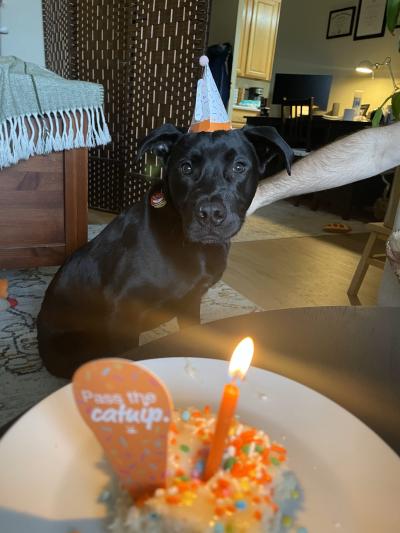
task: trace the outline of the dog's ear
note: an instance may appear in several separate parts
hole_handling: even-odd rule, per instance
[[[262,172],[265,172],[266,167],[273,157],[278,153],[283,157],[285,164],[285,168],[290,176],[291,170],[291,166],[294,156],[292,149],[280,135],[274,127],[266,126],[260,126],[256,127],[248,126],[244,126],[241,131],[254,146],[262,167]]]
[[[160,127],[151,131],[149,135],[142,140],[139,144],[137,156],[138,161],[146,152],[150,151],[162,159],[164,164],[168,158],[171,148],[187,131],[183,128],[178,128],[171,124],[165,124]]]

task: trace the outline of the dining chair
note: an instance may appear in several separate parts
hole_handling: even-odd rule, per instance
[[[311,153],[311,140],[312,124],[314,101],[314,97],[304,99],[291,99],[285,98],[281,104],[281,109],[279,131],[281,135],[293,150],[295,156],[295,160],[305,157]],[[294,205],[299,207],[303,195],[295,198]]]
[[[293,150],[296,157],[305,157],[311,152],[311,138],[314,98],[311,97],[306,99],[289,99],[285,98],[281,104],[280,128],[280,133]]]
[[[373,251],[377,240],[387,241],[393,229],[394,222],[398,205],[400,200],[400,167],[397,167],[394,176],[390,194],[388,204],[383,222],[372,222],[367,224],[367,227],[370,232],[368,240],[361,255],[360,259],[353,276],[349,287],[347,293],[350,299],[355,299],[357,296],[363,281],[370,265],[383,269],[385,264],[386,254],[377,254]]]

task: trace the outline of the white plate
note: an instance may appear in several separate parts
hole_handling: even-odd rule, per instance
[[[242,420],[266,430],[274,439],[283,443],[288,449],[290,465],[298,477],[304,492],[304,509],[300,512],[297,523],[308,528],[309,533],[394,533],[400,530],[400,460],[386,444],[360,421],[333,402],[312,390],[286,378],[252,367],[242,388],[238,411]],[[70,386],[66,386],[38,404],[18,421],[0,442],[0,532],[5,533],[68,533],[75,528],[84,533],[101,531],[99,520],[105,509],[96,500],[107,479],[97,465],[102,454],[97,442],[82,421],[74,405]],[[176,406],[203,405],[207,403],[217,408],[223,384],[227,377],[227,364],[221,361],[206,359],[191,359],[169,358],[146,361],[142,364],[155,372],[165,381],[171,392]]]

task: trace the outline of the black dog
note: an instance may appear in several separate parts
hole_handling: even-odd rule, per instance
[[[166,179],[155,188],[164,192],[167,204],[160,208],[153,207],[154,187],[143,200],[135,204],[117,217],[93,240],[74,253],[59,270],[47,290],[38,319],[38,337],[40,354],[48,370],[57,376],[70,377],[76,368],[86,361],[101,357],[120,355],[137,345],[139,334],[177,315],[180,326],[199,323],[200,301],[203,294],[220,279],[224,271],[231,239],[240,229],[260,178],[264,176],[268,161],[278,153],[282,155],[289,173],[293,153],[274,128],[263,127],[208,133],[185,133],[168,123],[149,134],[140,146],[138,158],[148,150],[162,158],[166,169]]]

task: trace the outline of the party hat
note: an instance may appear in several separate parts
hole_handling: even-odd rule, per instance
[[[194,115],[189,130],[191,132],[208,132],[220,130],[231,130],[232,126],[214,80],[210,69],[208,65],[209,61],[207,56],[200,56],[200,65],[204,67],[203,76],[198,82],[197,87],[195,107]]]

